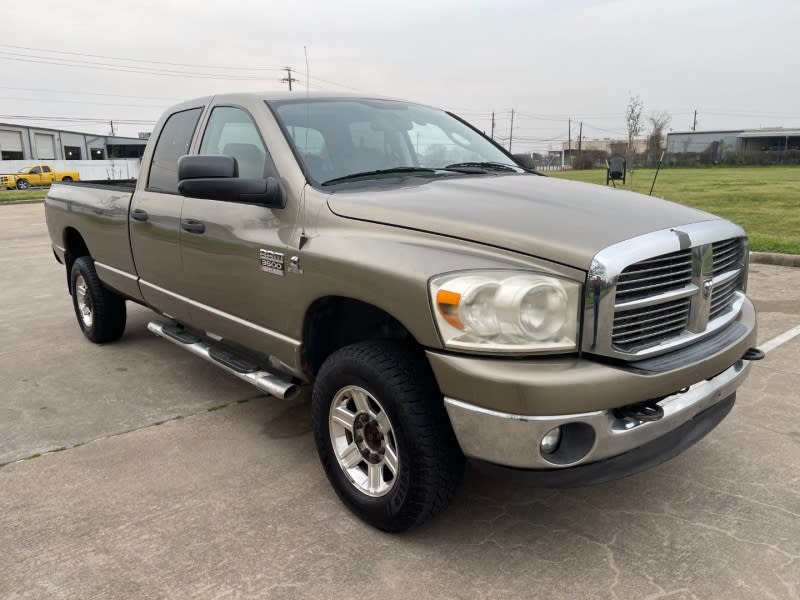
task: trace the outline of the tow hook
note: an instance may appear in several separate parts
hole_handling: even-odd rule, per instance
[[[742,357],[744,360],[755,361],[761,360],[765,358],[765,354],[762,350],[755,348],[749,348]]]
[[[625,417],[634,419],[643,422],[659,421],[664,415],[664,410],[654,399],[646,401],[617,408],[615,411],[618,417]]]

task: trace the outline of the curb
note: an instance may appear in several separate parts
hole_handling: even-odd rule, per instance
[[[796,255],[762,252],[750,252],[750,263],[768,264],[791,267],[800,267],[800,255]]]
[[[0,201],[0,206],[9,205],[29,204],[36,203],[43,203],[45,199],[26,199],[24,200],[20,200]]]

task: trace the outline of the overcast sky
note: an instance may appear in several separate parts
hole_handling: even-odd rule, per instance
[[[0,0],[5,25],[0,42],[0,122],[20,122],[105,134],[113,118],[117,134],[133,135],[150,130],[164,108],[181,100],[211,93],[286,89],[284,65],[296,69],[294,90],[302,94],[307,77],[303,47],[308,47],[311,90],[355,91],[420,101],[452,110],[489,133],[491,111],[496,113],[496,136],[508,142],[511,108],[515,109],[513,151],[557,149],[566,138],[571,117],[573,141],[582,120],[585,139],[625,137],[624,113],[630,94],[641,96],[645,115],[668,110],[673,130],[691,129],[694,109],[698,111],[697,130],[800,125],[800,43],[800,0],[721,1],[711,0],[619,0],[444,2],[436,0],[395,2],[230,0],[210,2],[177,0],[143,1],[43,0],[27,6],[17,0]]]

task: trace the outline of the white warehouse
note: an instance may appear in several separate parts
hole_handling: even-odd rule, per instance
[[[61,160],[96,160],[119,159],[141,159],[149,134],[140,134],[140,138],[132,138],[116,136],[109,136],[5,123],[0,123],[0,161]]]

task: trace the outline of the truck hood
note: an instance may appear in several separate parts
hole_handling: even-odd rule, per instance
[[[636,193],[601,186],[527,174],[513,175],[434,178],[418,185],[399,185],[377,189],[373,186],[336,191],[327,198],[330,209],[339,216],[417,230],[476,242],[515,251],[585,270],[589,268],[592,259],[599,250],[618,242],[650,232],[718,218],[711,214],[678,204]]]

